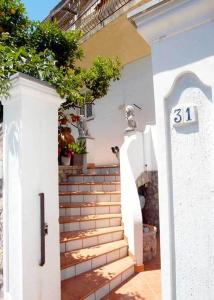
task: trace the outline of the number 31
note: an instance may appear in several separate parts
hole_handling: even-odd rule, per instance
[[[193,123],[193,122],[197,121],[197,119],[196,106],[190,106],[186,107],[183,107],[174,109],[173,112],[173,116],[172,120],[174,125],[182,125],[188,123]]]

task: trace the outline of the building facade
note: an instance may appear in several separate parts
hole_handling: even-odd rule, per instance
[[[83,32],[82,45],[86,57],[79,63],[83,67],[89,67],[94,59],[98,56],[102,55],[110,57],[118,57],[122,65],[122,74],[121,79],[117,82],[112,83],[108,95],[102,99],[95,101],[95,105],[92,106],[93,111],[88,120],[88,124],[91,134],[94,139],[95,164],[101,164],[118,163],[117,158],[112,154],[111,147],[116,146],[121,147],[124,136],[124,131],[126,127],[125,112],[126,105],[130,104],[134,105],[138,126],[138,130],[144,131],[146,124],[155,124],[155,115],[151,58],[149,46],[140,36],[135,29],[133,24],[130,23],[126,16],[130,10],[148,1],[129,1],[125,0],[121,1],[62,1],[53,9],[48,18],[56,19],[59,23],[60,27],[65,30],[79,29]],[[74,128],[72,128],[74,135],[77,136]]]

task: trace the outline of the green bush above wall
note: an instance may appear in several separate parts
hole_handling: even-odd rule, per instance
[[[86,102],[91,102],[104,96],[107,92],[112,80],[118,80],[120,77],[120,64],[118,59],[113,59],[102,57],[97,57],[90,69],[86,70],[76,66],[78,61],[83,57],[83,52],[80,46],[81,32],[77,31],[73,31],[65,32],[61,30],[56,22],[33,22],[27,17],[25,8],[23,4],[20,0],[0,0],[0,97],[6,97],[9,95],[10,83],[10,76],[17,72],[21,72],[47,82],[54,87],[61,97],[67,99],[63,106],[66,107],[73,105],[81,106]]]

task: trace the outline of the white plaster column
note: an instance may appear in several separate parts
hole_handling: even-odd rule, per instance
[[[4,190],[3,194],[4,202],[4,291],[6,300],[60,300],[60,262],[59,239],[59,227],[58,174],[57,151],[58,108],[61,102],[55,91],[48,85],[22,74],[17,74],[12,77],[12,85],[9,98],[3,101],[4,109],[4,149],[3,153],[4,175]],[[46,235],[46,261],[43,267],[39,265],[41,257],[40,244],[40,208],[39,193],[45,193],[45,221],[48,225],[48,235]]]
[[[138,270],[142,270],[143,260],[143,223],[140,202],[136,184],[136,180],[141,174],[144,169],[144,162],[143,139],[143,133],[136,131],[132,131],[125,133],[124,142],[120,150],[120,163],[121,185],[121,202],[122,218],[124,226],[124,234],[128,241],[129,249],[129,253],[134,257],[136,264]]]
[[[213,19],[214,11],[214,2],[209,0],[171,0],[165,1],[153,0],[131,12],[128,17],[136,24],[138,32],[151,46],[156,113],[157,132],[159,149],[158,167],[159,177],[161,248],[162,284],[162,299],[167,300],[213,299],[214,291],[214,234],[214,203],[213,199],[214,183],[214,132],[213,128],[214,112],[213,98],[214,78],[214,41],[213,37],[214,27]],[[185,112],[188,107],[196,107],[196,123],[182,123],[180,127],[175,126],[173,112],[177,107]]]

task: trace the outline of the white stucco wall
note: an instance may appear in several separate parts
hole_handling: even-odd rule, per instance
[[[162,233],[169,229],[169,241],[174,282],[172,294],[177,299],[198,299],[202,298],[213,299],[214,289],[213,273],[214,269],[213,245],[212,233],[214,229],[212,218],[214,209],[213,202],[213,180],[214,176],[213,155],[213,129],[212,121],[214,117],[212,104],[204,106],[206,102],[213,101],[213,97],[200,96],[199,91],[202,95],[200,84],[188,86],[188,80],[186,88],[192,88],[192,94],[187,91],[180,89],[184,96],[180,98],[176,96],[177,103],[185,103],[184,98],[200,107],[199,112],[199,128],[195,133],[186,131],[186,137],[182,137],[183,134],[173,135],[170,142],[168,137],[160,143],[161,152],[167,151],[169,157],[164,157],[160,164],[160,201],[168,198],[169,207],[166,212],[166,206],[160,206],[160,211],[162,227]],[[209,23],[181,34],[157,45],[154,50],[155,93],[158,113],[157,118],[157,124],[159,124],[159,134],[164,137],[166,133],[165,117],[170,118],[164,114],[163,100],[178,76],[190,71],[197,75],[200,81],[209,86],[212,91],[214,87],[213,75],[214,65],[214,43],[210,38],[214,29],[214,23]],[[168,56],[168,60],[160,61],[160,53],[169,52],[169,48],[178,50]],[[164,266],[168,264],[167,256],[163,254],[162,259]],[[172,169],[164,168],[170,163],[170,155],[172,155]],[[171,213],[168,225],[166,221],[166,214]],[[164,179],[161,174],[168,174]],[[182,174],[178,171],[182,169]],[[174,189],[169,191],[167,188]]]
[[[137,188],[136,182],[140,175],[145,171],[152,171],[157,170],[157,162],[155,144],[156,146],[156,127],[154,126],[147,125],[144,132],[133,131],[125,133],[123,143],[120,150],[120,163],[121,185],[121,196],[122,218],[124,226],[124,234],[128,241],[129,248],[129,252],[133,255],[138,266],[142,265],[143,261],[143,233],[142,228],[143,224],[142,215],[139,196]]]
[[[41,82],[22,74],[13,75],[10,97],[4,101],[4,147],[3,151],[4,167],[4,187],[3,191],[4,219],[4,294],[5,300],[60,300],[60,260],[59,237],[59,225],[58,221],[59,215],[58,182],[57,143],[58,110],[61,100],[53,89]],[[45,193],[45,221],[48,225],[48,234],[45,239],[46,261],[44,266],[39,265],[41,257],[40,222],[40,206],[39,193]]]
[[[128,241],[129,251],[134,258],[137,265],[141,266],[143,262],[143,233],[142,229],[143,223],[141,210],[139,197],[136,184],[136,181],[144,169],[145,159],[144,154],[143,133],[139,132],[130,132],[125,135],[123,144],[121,148],[120,155],[121,183],[121,198],[122,218],[124,226],[124,234]],[[136,151],[138,154],[136,157]]]
[[[156,110],[156,119],[159,149],[158,170],[159,174],[160,220],[161,237],[162,299],[167,300],[213,299],[214,291],[214,257],[213,253],[214,243],[213,235],[214,227],[213,219],[214,205],[213,199],[214,157],[213,127],[214,113],[213,97],[214,81],[214,41],[212,37],[214,29],[213,17],[214,9],[214,2],[209,0],[176,0],[147,12],[141,7],[131,14],[136,23],[139,32],[148,42],[152,48],[152,55],[154,78],[154,87]],[[196,105],[198,112],[198,123],[186,127],[174,128],[170,116],[171,110],[178,105]]]
[[[95,140],[94,150],[95,152],[95,164],[104,164],[117,163],[116,157],[112,154],[111,149],[112,146],[121,146],[123,142],[124,130],[127,127],[124,114],[124,109],[125,105],[134,103],[143,108],[142,110],[136,109],[136,116],[138,123],[138,129],[143,130],[146,124],[154,124],[155,118],[154,101],[153,90],[151,57],[146,57],[125,66],[122,71],[122,76],[120,80],[112,83],[108,95],[96,102],[96,105],[94,106],[95,116],[94,120],[89,121],[88,124],[91,133]]]

